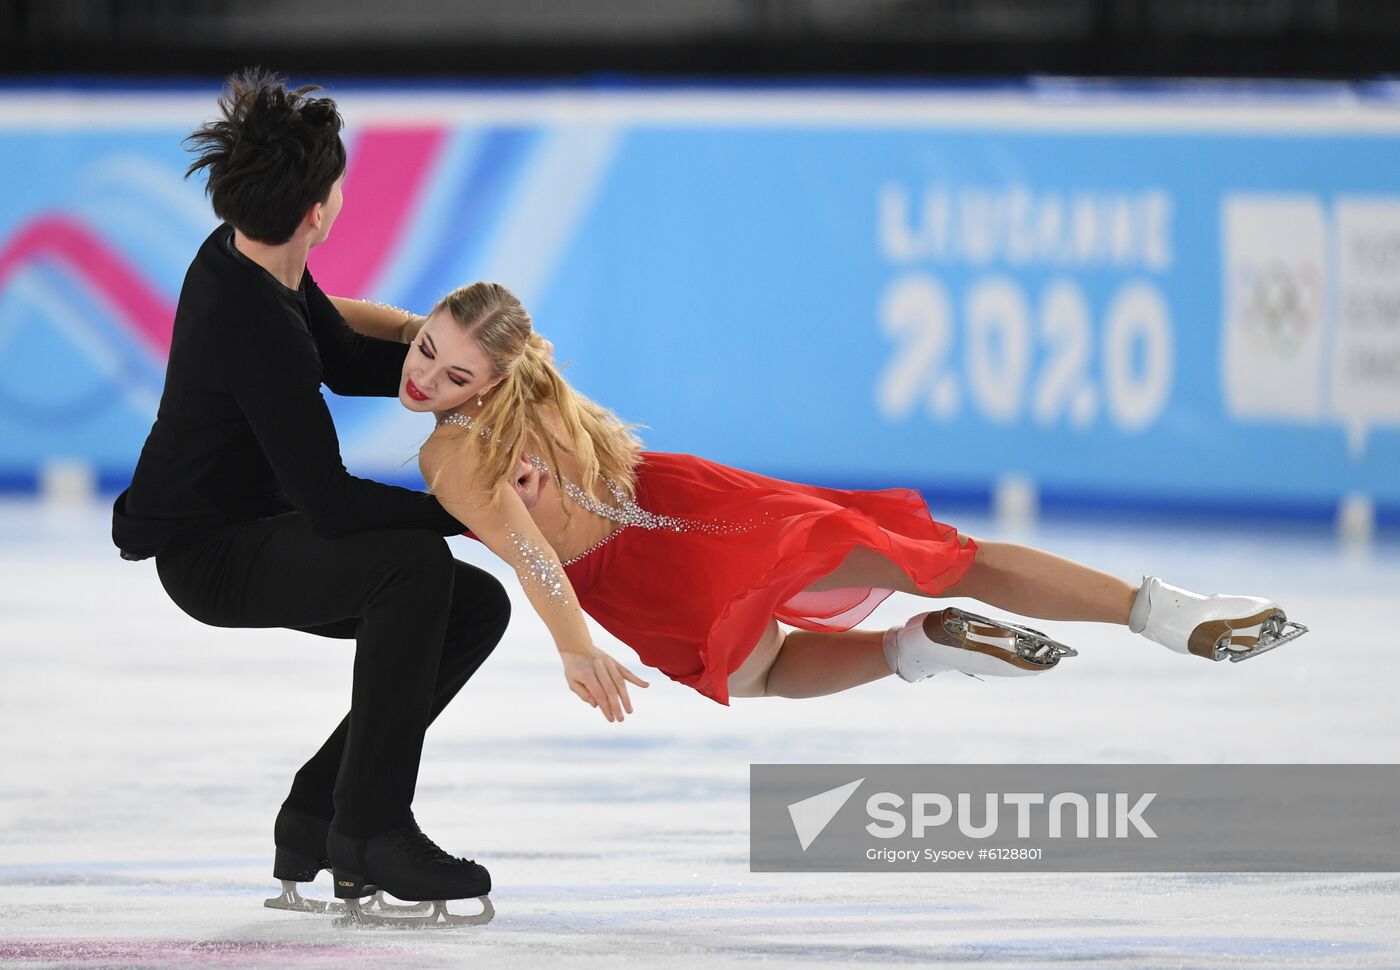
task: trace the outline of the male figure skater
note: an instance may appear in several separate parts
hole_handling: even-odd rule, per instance
[[[197,157],[186,175],[206,169],[213,210],[225,222],[208,237],[191,263],[180,294],[162,400],[129,488],[114,503],[113,539],[126,559],[155,558],[160,581],[175,604],[200,622],[223,627],[283,627],[356,641],[350,713],[296,775],[275,824],[275,877],[284,880],[284,901],[307,907],[293,885],[331,867],[339,895],[358,913],[358,899],[381,889],[408,901],[484,897],[491,885],[485,868],[443,852],[417,828],[411,809],[425,729],[493,650],[509,620],[509,599],[493,576],[453,559],[443,538],[464,529],[432,496],[348,475],[320,386],[348,395],[396,396],[405,353],[423,320],[381,305],[327,298],[306,269],[308,250],[326,239],[341,207],[346,158],[337,106],[310,87],[291,90],[275,75],[257,69],[229,78],[219,102],[221,116],[189,136]]]

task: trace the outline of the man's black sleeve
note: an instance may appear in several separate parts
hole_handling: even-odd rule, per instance
[[[246,417],[283,490],[318,534],[332,536],[379,528],[426,528],[447,536],[465,529],[431,495],[352,476],[343,465],[336,431],[321,392],[315,345],[310,335],[299,328],[284,325],[255,327],[230,346],[230,392]]]
[[[310,325],[321,355],[324,382],[331,391],[341,396],[378,396],[391,397],[397,395],[404,361],[409,346],[362,335],[350,328],[334,305],[310,277],[309,270],[304,288]]]

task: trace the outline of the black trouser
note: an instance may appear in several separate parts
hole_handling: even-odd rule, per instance
[[[356,639],[350,713],[297,774],[285,805],[332,820],[334,829],[348,836],[367,836],[409,822],[425,729],[494,649],[509,620],[510,602],[501,584],[487,572],[453,559],[443,537],[421,530],[373,530],[332,538],[315,535],[298,512],[229,527],[197,545],[157,556],[159,578],[174,602],[196,620],[219,627],[287,627],[321,635]]]

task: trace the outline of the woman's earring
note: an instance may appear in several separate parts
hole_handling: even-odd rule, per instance
[[[478,407],[482,406],[484,402],[480,392],[478,392],[476,400]]]

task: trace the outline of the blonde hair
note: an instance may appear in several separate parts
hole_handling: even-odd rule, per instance
[[[515,295],[498,283],[479,282],[453,290],[438,303],[433,312],[444,310],[480,344],[492,364],[493,376],[506,375],[487,395],[482,410],[474,417],[478,428],[490,428],[489,435],[473,434],[462,439],[477,453],[472,473],[474,485],[491,492],[513,472],[530,440],[539,442],[552,469],[559,469],[557,448],[571,453],[580,465],[581,485],[592,494],[600,480],[611,481],[629,496],[634,496],[635,470],[642,445],[631,426],[571,387],[550,359],[544,339],[533,331],[531,316]],[[562,419],[567,441],[559,441],[545,419],[545,408],[552,408]]]

